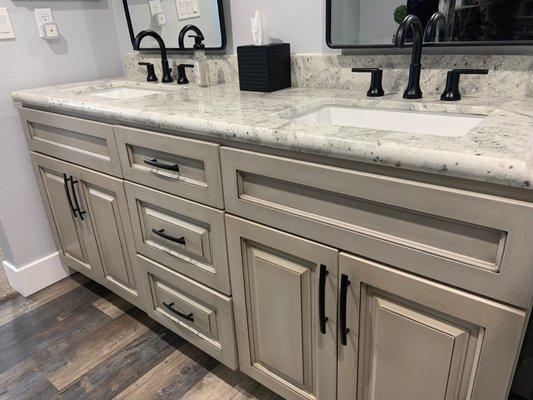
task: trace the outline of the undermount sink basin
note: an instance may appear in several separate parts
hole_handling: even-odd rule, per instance
[[[162,91],[124,87],[107,89],[91,93],[89,95],[100,97],[112,99],[117,99],[124,100],[133,99],[150,95],[163,93]]]
[[[309,123],[322,124],[393,131],[448,137],[462,137],[483,120],[486,116],[478,115],[465,115],[459,114],[426,112],[347,107],[343,106],[332,106],[328,105],[314,110],[294,118],[294,121]]]

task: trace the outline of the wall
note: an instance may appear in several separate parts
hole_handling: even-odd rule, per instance
[[[18,1],[0,0],[0,7],[7,7],[17,39],[0,41],[1,60],[0,65],[0,133],[1,137],[0,156],[0,247],[4,252],[7,264],[14,269],[7,275],[12,279],[21,268],[41,259],[52,256],[56,250],[49,230],[33,173],[17,110],[12,103],[10,93],[14,90],[101,78],[121,74],[123,70],[115,19],[113,0],[31,1]],[[62,38],[56,41],[48,42],[40,38],[35,23],[33,8],[51,7]],[[35,275],[35,279],[39,279],[44,283],[47,278]],[[48,266],[54,260],[47,258]],[[31,286],[35,282],[27,282]]]

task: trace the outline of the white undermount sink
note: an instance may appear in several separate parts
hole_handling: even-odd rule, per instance
[[[365,108],[360,108],[341,106],[327,105],[293,118],[294,121],[309,123],[322,124],[403,132],[448,137],[460,137],[467,133],[484,119],[484,115],[467,115],[447,113],[424,112],[412,111]]]
[[[161,91],[146,89],[132,88],[124,87],[120,87],[118,88],[107,89],[90,93],[90,95],[100,97],[112,99],[126,100],[133,99],[150,95],[163,93]]]

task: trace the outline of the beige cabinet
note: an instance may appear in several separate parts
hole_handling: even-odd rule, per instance
[[[228,215],[226,219],[238,350],[240,367],[242,371],[289,400],[316,399],[330,400],[336,397],[336,378],[337,286],[338,252],[334,249],[288,234]]]
[[[345,253],[341,253],[339,264],[339,297],[338,400],[428,400],[502,400],[506,398],[525,322],[525,315],[522,311]]]
[[[135,267],[131,259],[133,242],[133,236],[123,181],[118,179],[42,155],[32,153],[32,159],[47,212],[61,257],[65,264],[79,271],[113,290],[131,302],[137,305],[139,301],[134,273]]]

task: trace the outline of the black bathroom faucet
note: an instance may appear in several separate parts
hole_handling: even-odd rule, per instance
[[[147,36],[154,38],[157,42],[159,46],[161,54],[161,60],[163,74],[162,81],[164,83],[174,82],[171,75],[171,71],[168,60],[167,56],[167,52],[165,44],[163,40],[159,34],[152,30],[143,30],[137,34],[134,40],[134,49],[139,51],[141,40]]]
[[[410,99],[417,99],[422,98],[422,92],[420,88],[420,78],[422,66],[421,62],[423,42],[423,29],[421,21],[417,16],[410,14],[403,21],[400,25],[397,31],[394,44],[394,47],[400,49],[405,47],[406,36],[409,28],[413,31],[413,47],[412,56],[409,74],[409,79],[407,88],[403,94],[403,98]]]
[[[439,12],[435,12],[428,21],[424,33],[424,39],[423,37],[424,42],[428,42],[437,41],[437,30],[439,23],[446,25],[446,19],[443,13]]]

